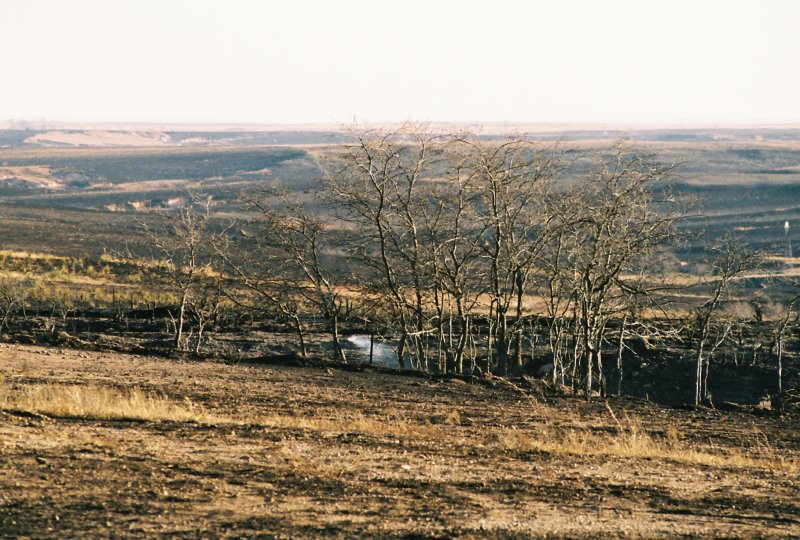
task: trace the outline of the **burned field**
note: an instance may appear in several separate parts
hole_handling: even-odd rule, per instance
[[[312,138],[300,146],[229,146],[212,136],[203,147],[111,148],[47,148],[24,146],[0,149],[0,231],[6,239],[0,259],[0,534],[9,537],[120,536],[131,537],[400,537],[793,536],[800,526],[798,503],[800,377],[797,258],[790,252],[797,234],[800,149],[791,133],[756,142],[739,132],[723,143],[702,132],[696,140],[667,133],[631,137],[657,159],[612,148],[610,140],[578,140],[562,154],[538,154],[539,141],[488,142],[481,139],[383,139],[345,148]],[[569,156],[596,150],[600,168]],[[694,197],[701,201],[690,213],[676,203]],[[383,158],[383,177],[370,167]]]
[[[207,193],[226,203],[235,200],[240,193],[278,184],[300,193],[318,187],[320,157],[348,139],[341,132],[297,133],[165,133],[174,145],[153,148],[139,147],[42,146],[28,143],[38,131],[0,131],[0,225],[7,240],[4,249],[32,250],[65,255],[100,255],[103,247],[116,246],[136,223],[131,217],[142,210],[175,207],[185,201],[189,191]],[[703,215],[691,223],[692,228],[707,230],[716,237],[738,228],[745,239],[758,245],[780,244],[783,220],[798,220],[797,187],[800,177],[800,151],[795,130],[680,132],[627,132],[629,142],[642,150],[655,153],[666,163],[679,163],[677,190],[699,198]],[[617,133],[568,132],[539,138],[542,147],[552,146],[553,142],[561,140],[568,157],[585,150],[609,146]],[[203,141],[183,146],[185,140]]]
[[[795,416],[776,417],[706,409],[691,411],[663,408],[641,400],[613,399],[607,404],[547,394],[538,383],[510,385],[497,379],[471,384],[459,379],[411,377],[334,369],[182,362],[136,356],[6,345],[0,351],[3,375],[0,462],[0,527],[6,537],[60,538],[65,536],[186,537],[393,537],[700,536],[793,536],[800,526],[800,509],[796,498],[800,449]]]

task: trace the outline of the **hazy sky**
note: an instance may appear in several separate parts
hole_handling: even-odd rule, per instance
[[[718,123],[800,123],[800,2],[789,0],[575,0],[527,1],[363,0],[204,1],[138,0],[0,0],[0,120],[283,123],[411,120],[509,122]]]

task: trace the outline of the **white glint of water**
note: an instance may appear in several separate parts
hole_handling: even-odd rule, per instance
[[[391,367],[400,367],[396,355],[396,350],[389,343],[376,339],[373,348],[373,364]],[[363,362],[368,362],[370,354],[370,342],[371,340],[369,335],[351,335],[346,340],[359,356],[359,360]]]

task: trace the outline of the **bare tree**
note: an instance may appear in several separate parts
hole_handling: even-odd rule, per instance
[[[564,362],[568,346],[567,341],[569,334],[568,329],[572,318],[568,315],[575,310],[575,292],[565,272],[569,262],[567,255],[571,245],[568,228],[573,211],[570,197],[556,196],[549,199],[547,214],[552,217],[548,222],[547,240],[537,262],[537,291],[544,304],[548,328],[548,345],[553,361],[553,369],[551,373],[551,381],[553,385],[565,382],[565,366]],[[578,344],[577,331],[574,335],[576,351]]]
[[[774,347],[776,359],[776,383],[777,389],[776,404],[779,411],[784,409],[783,366],[783,358],[786,334],[791,327],[800,323],[800,295],[796,295],[780,305],[776,320],[772,323],[772,330],[774,342]]]
[[[327,164],[326,186],[342,207],[342,218],[354,226],[356,237],[350,250],[364,266],[364,284],[385,300],[393,318],[397,321],[400,333],[397,352],[398,360],[403,367],[408,346],[410,354],[423,363],[426,355],[424,338],[428,331],[427,307],[429,295],[430,258],[428,248],[420,235],[420,226],[423,219],[425,195],[423,184],[428,179],[439,154],[438,137],[427,132],[419,126],[405,126],[402,130],[388,132],[352,130],[353,143],[348,145]]]
[[[541,151],[536,143],[521,137],[513,137],[500,143],[480,141],[476,136],[461,135],[456,141],[468,147],[467,154],[474,178],[476,217],[483,222],[485,233],[481,235],[481,247],[488,266],[488,291],[490,298],[489,314],[488,355],[496,351],[500,373],[507,373],[509,366],[509,356],[513,343],[515,364],[521,368],[522,358],[523,312],[529,280],[541,251],[549,239],[547,223],[551,217],[545,203],[550,180],[560,168],[560,155]],[[516,308],[513,327],[509,329],[509,315],[514,304]]]
[[[303,300],[303,304],[321,314],[327,322],[336,359],[342,362],[347,361],[340,334],[340,326],[342,319],[350,314],[353,302],[346,292],[348,275],[346,264],[340,263],[334,265],[330,259],[330,253],[337,249],[330,217],[311,211],[297,198],[282,190],[275,189],[259,199],[250,199],[249,206],[259,211],[266,243],[282,256],[282,272],[279,276],[284,287],[288,287]]]
[[[478,367],[474,343],[475,326],[474,321],[476,308],[485,289],[486,274],[482,265],[482,240],[488,229],[486,224],[476,212],[476,199],[479,192],[475,189],[476,175],[471,163],[469,149],[458,144],[448,148],[447,159],[448,165],[443,182],[432,183],[429,188],[429,205],[424,213],[423,230],[429,252],[430,277],[434,288],[435,319],[437,323],[437,348],[440,352],[439,371],[465,372],[465,360],[469,360],[468,369],[470,373]]]
[[[8,279],[4,279],[0,284],[0,335],[4,330],[9,328],[11,319],[17,311],[25,312],[25,308],[28,296],[28,283]]]
[[[722,323],[718,329],[717,319],[721,306],[728,296],[735,281],[741,278],[758,266],[760,258],[759,254],[745,249],[737,239],[730,237],[724,237],[711,249],[712,257],[710,264],[712,274],[708,299],[696,308],[693,332],[696,347],[695,406],[700,405],[707,396],[708,359],[725,340],[731,329],[731,323]]]
[[[291,280],[287,279],[287,261],[285,255],[274,248],[270,233],[270,225],[262,219],[249,218],[243,221],[232,222],[218,235],[214,245],[215,250],[222,263],[223,270],[234,287],[224,291],[224,295],[237,306],[260,317],[271,318],[285,325],[297,336],[300,355],[305,358],[308,354],[305,319],[311,312],[303,302]],[[254,208],[250,201],[244,199],[240,201],[244,212],[251,212]]]
[[[482,141],[476,135],[437,136],[416,125],[393,132],[353,131],[354,144],[348,146],[329,167],[328,187],[344,207],[343,218],[352,224],[360,237],[352,250],[372,273],[369,285],[373,293],[384,299],[399,330],[398,357],[402,363],[407,352],[413,364],[427,368],[431,344],[437,349],[440,370],[465,371],[465,357],[470,356],[469,369],[474,369],[478,347],[482,339],[476,319],[487,319],[486,344],[486,366],[489,370],[496,354],[502,372],[507,369],[512,342],[517,363],[521,363],[524,302],[536,259],[545,242],[541,224],[547,182],[557,168],[558,157],[540,152],[532,142],[518,137],[499,143]],[[489,299],[489,317],[479,308],[479,301],[485,293]],[[516,304],[514,328],[509,328],[510,312]]]
[[[141,225],[152,249],[150,256],[158,270],[177,299],[177,305],[174,313],[170,311],[174,329],[173,336],[173,347],[177,350],[185,350],[189,347],[184,338],[184,334],[188,311],[191,304],[202,302],[203,293],[209,291],[205,284],[208,279],[213,277],[213,252],[209,243],[210,238],[209,223],[211,215],[210,210],[212,199],[208,196],[195,196],[175,213],[164,213],[159,215],[159,223],[155,225],[142,220]],[[129,252],[127,256],[132,259],[139,259]]]
[[[194,351],[197,355],[201,353],[203,340],[210,323],[218,316],[222,307],[224,283],[222,272],[215,268],[214,275],[200,283],[196,289],[196,293],[192,294],[188,302],[188,308],[194,320],[197,333]]]
[[[584,389],[588,400],[593,386],[593,371],[596,367],[603,387],[602,347],[609,318],[624,312],[633,297],[639,295],[647,296],[652,292],[641,277],[655,274],[658,258],[654,257],[658,250],[668,246],[681,236],[675,225],[687,215],[682,202],[664,189],[675,166],[657,163],[652,156],[628,151],[619,143],[612,157],[601,158],[597,166],[589,172],[585,180],[562,196],[569,198],[564,204],[574,209],[566,224],[567,231],[562,274],[575,294],[579,336],[582,342]]]

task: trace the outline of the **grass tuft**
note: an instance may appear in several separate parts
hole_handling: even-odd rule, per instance
[[[621,421],[611,412],[617,428],[609,431],[599,431],[578,427],[561,427],[543,426],[534,433],[529,434],[512,428],[498,434],[492,442],[507,450],[544,452],[553,454],[583,456],[603,456],[640,459],[667,460],[683,463],[716,467],[748,468],[755,467],[794,475],[800,472],[800,462],[764,451],[744,454],[737,449],[720,449],[712,451],[696,448],[682,440],[680,433],[674,428],[669,429],[662,435],[651,434],[642,425],[641,421],[625,414]]]
[[[252,419],[253,423],[267,427],[297,429],[304,429],[332,433],[356,433],[373,436],[412,437],[436,437],[441,435],[441,430],[436,426],[425,423],[410,422],[397,415],[370,417],[358,412],[343,414],[337,414],[329,417],[317,416],[297,416],[275,415],[260,416]]]
[[[99,385],[39,385],[26,386],[13,390],[7,390],[0,394],[0,408],[42,415],[60,417],[75,417],[109,419],[132,419],[147,420],[202,421],[208,419],[208,415],[188,399],[177,403],[163,396],[145,392],[138,388],[126,389],[117,389]]]

